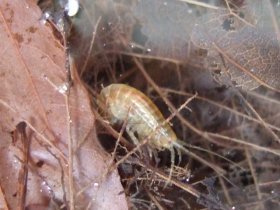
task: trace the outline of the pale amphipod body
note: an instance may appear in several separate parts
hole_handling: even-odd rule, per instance
[[[106,116],[112,124],[119,122],[126,122],[126,130],[130,137],[135,141],[135,136],[131,136],[136,133],[137,135],[137,140],[141,141],[149,137],[148,145],[149,145],[158,149],[166,149],[173,150],[173,142],[177,140],[176,135],[168,123],[164,123],[165,121],[164,117],[156,106],[148,97],[138,90],[134,88],[124,84],[112,84],[103,89],[100,94],[100,99],[103,104]]]
[[[138,90],[125,84],[113,84],[102,89],[100,96],[97,102],[107,120],[109,120],[111,124],[121,123],[126,122],[126,131],[136,145],[147,138],[149,146],[160,150],[166,149],[170,150],[171,156],[171,164],[170,177],[175,163],[175,148],[177,149],[179,157],[179,162],[181,159],[181,151],[191,156],[201,162],[210,167],[219,174],[223,174],[224,170],[218,166],[207,161],[187,149],[183,146],[185,143],[179,140],[169,124],[165,120],[162,114],[156,106],[148,97]]]

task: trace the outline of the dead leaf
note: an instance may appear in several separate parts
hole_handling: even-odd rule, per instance
[[[68,148],[69,142],[68,125],[71,125],[71,136],[73,143],[73,166],[74,196],[76,209],[85,209],[87,205],[91,204],[89,209],[128,209],[124,194],[119,194],[123,189],[116,171],[105,179],[102,178],[107,169],[110,158],[103,150],[98,143],[94,127],[94,118],[91,112],[89,100],[85,90],[79,81],[75,81],[70,91],[69,102],[71,121],[67,119],[66,98],[62,92],[65,87],[66,73],[64,66],[64,52],[63,47],[53,36],[51,28],[39,22],[41,13],[34,0],[19,0],[11,1],[5,0],[0,2],[0,47],[1,51],[0,72],[0,111],[1,115],[0,122],[1,143],[0,154],[0,182],[4,197],[1,197],[1,208],[6,205],[11,209],[19,208],[17,195],[18,185],[17,181],[23,158],[22,150],[17,143],[13,144],[11,132],[15,130],[16,125],[23,121],[27,124],[27,136],[31,142],[30,149],[30,158],[28,166],[28,174],[26,206],[32,207],[37,205],[46,206],[68,204],[69,198],[69,163]]]
[[[192,35],[192,40],[196,46],[208,50],[207,58],[209,65],[221,65],[223,69],[219,78],[222,82],[228,84],[230,80],[234,83],[246,89],[254,89],[262,85],[274,90],[279,91],[280,85],[280,73],[279,69],[280,57],[279,50],[280,52],[279,42],[269,13],[269,9],[263,1],[254,2],[247,1],[247,7],[239,10],[234,17],[226,10],[220,10],[204,16],[198,21]]]

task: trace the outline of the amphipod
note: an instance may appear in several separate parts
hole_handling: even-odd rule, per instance
[[[134,88],[124,84],[112,84],[102,89],[100,95],[98,104],[101,108],[104,113],[105,118],[110,121],[111,124],[121,123],[126,122],[126,131],[129,136],[136,145],[140,142],[149,137],[148,145],[159,150],[168,149],[171,153],[171,171],[173,167],[175,160],[175,156],[174,143],[177,139],[176,135],[168,123],[164,123],[165,120],[162,114],[154,103],[144,94],[138,90]],[[137,134],[137,139],[135,134],[135,133]]]
[[[140,142],[148,138],[148,145],[159,150],[167,149],[170,150],[171,156],[171,165],[170,176],[172,175],[172,171],[175,163],[175,148],[177,149],[180,161],[181,159],[181,151],[203,163],[211,168],[219,174],[224,174],[225,170],[214,164],[200,157],[183,146],[185,143],[179,140],[169,124],[165,122],[165,120],[162,114],[156,106],[145,94],[134,88],[124,84],[113,84],[103,88],[97,102],[105,117],[113,125],[117,123],[121,123],[126,122],[126,132],[134,143],[136,146]]]

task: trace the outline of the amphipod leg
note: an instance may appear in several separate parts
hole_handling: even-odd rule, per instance
[[[139,143],[139,141],[136,137],[133,131],[132,132],[132,128],[131,130],[130,128],[127,124],[126,129],[126,131],[129,136],[131,139],[133,143],[133,144],[137,146]]]
[[[158,153],[155,148],[152,148],[148,146],[147,148],[149,155],[150,159],[152,160],[154,156],[154,159],[155,161],[157,167],[160,161],[160,158],[158,157]]]
[[[179,161],[178,164],[179,166],[182,160],[182,153],[180,149],[179,148],[175,148],[179,157]]]
[[[171,166],[169,174],[168,180],[165,186],[166,187],[170,181],[172,177],[173,170],[175,165],[175,150],[173,146],[170,148],[171,158]]]

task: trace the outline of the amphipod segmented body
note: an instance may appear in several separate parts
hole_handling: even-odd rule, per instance
[[[138,90],[134,88],[124,84],[113,84],[106,87],[101,91],[99,100],[99,104],[102,108],[105,113],[106,118],[113,124],[120,122],[126,122],[126,131],[130,137],[136,145],[143,140],[149,137],[148,144],[152,147],[161,150],[165,149],[169,149],[171,153],[171,166],[170,177],[171,175],[175,160],[175,153],[174,144],[178,138],[168,123],[164,123],[165,120],[162,114],[156,106],[148,97]],[[181,154],[179,150],[178,151],[181,160]],[[135,133],[137,134],[137,139],[135,134]]]
[[[184,147],[184,142],[178,140],[176,135],[168,123],[164,123],[165,121],[164,117],[156,106],[148,97],[138,90],[125,84],[112,84],[103,89],[98,100],[98,106],[100,107],[111,124],[115,124],[119,122],[126,122],[126,131],[136,145],[143,140],[148,138],[148,145],[159,150],[168,149],[171,153],[171,164],[170,177],[175,163],[175,148],[177,149],[179,157],[179,162],[181,159],[181,150],[199,161],[207,165],[220,174],[224,173],[223,169],[213,164],[193,153]]]

